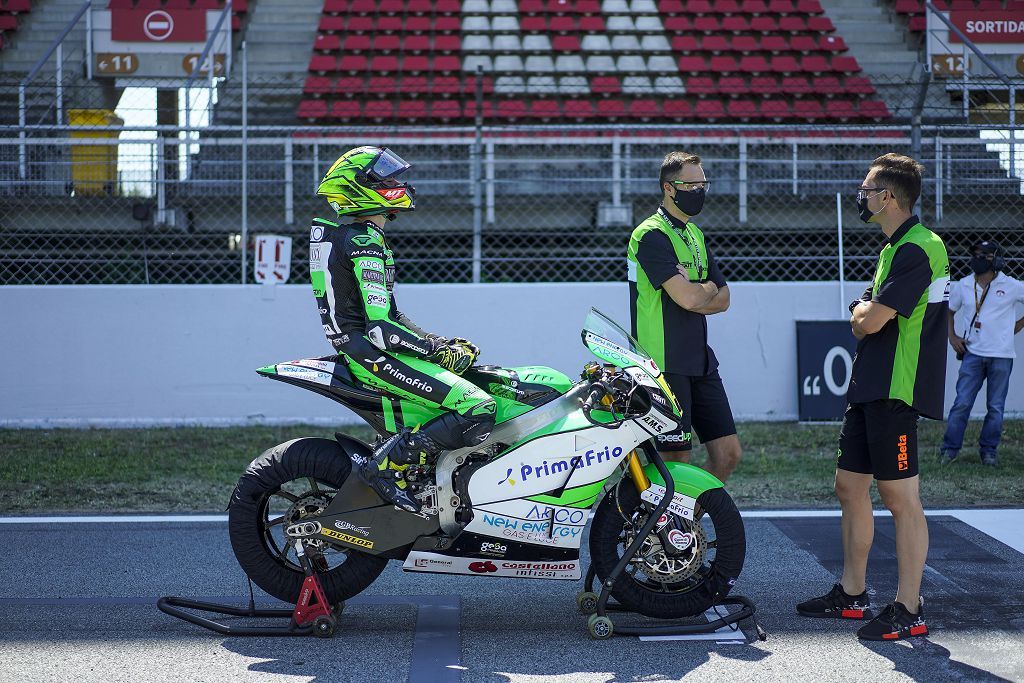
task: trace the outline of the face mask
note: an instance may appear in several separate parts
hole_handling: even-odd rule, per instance
[[[975,274],[980,275],[989,272],[992,268],[992,260],[976,256],[971,258],[969,262],[969,266]]]
[[[677,190],[673,198],[673,201],[678,209],[684,214],[691,217],[700,213],[704,204],[706,192],[705,188],[701,188],[686,192]]]
[[[868,205],[869,198],[865,197],[866,198],[856,200],[859,216],[862,221],[866,223],[871,222],[872,217],[883,210],[887,204],[884,204],[878,211],[873,213],[869,210]]]

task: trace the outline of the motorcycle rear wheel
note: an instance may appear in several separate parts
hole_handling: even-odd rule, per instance
[[[705,491],[697,500],[704,513],[696,524],[686,522],[695,548],[685,562],[665,555],[656,534],[652,535],[612,586],[611,595],[627,609],[650,617],[669,619],[701,614],[712,606],[718,598],[726,596],[742,569],[745,556],[745,535],[742,519],[731,498],[723,488]],[[619,487],[604,497],[595,514],[591,529],[589,546],[594,570],[602,582],[609,576],[634,536],[630,532],[638,529],[647,518],[647,510],[631,481],[625,478]],[[661,550],[659,565],[643,563],[642,556],[655,557]]]
[[[351,460],[335,441],[316,438],[301,438],[278,445],[264,452],[251,463],[236,485],[229,508],[229,536],[235,556],[246,575],[269,595],[289,603],[297,603],[305,575],[283,534],[283,527],[305,517],[318,515],[351,473]],[[352,549],[343,551],[325,545],[323,556],[334,561],[334,567],[326,560],[318,573],[321,585],[329,602],[333,604],[349,599],[366,589],[385,568],[388,560]],[[275,504],[289,506],[286,514],[272,511]]]

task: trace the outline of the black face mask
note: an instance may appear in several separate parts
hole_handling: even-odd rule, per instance
[[[858,199],[856,201],[859,217],[863,222],[868,223],[874,214],[868,209],[868,198]]]
[[[986,258],[975,256],[970,259],[969,264],[972,271],[977,275],[981,275],[990,271],[993,270],[992,265],[992,260]]]
[[[698,189],[686,192],[677,190],[673,198],[673,201],[677,208],[684,214],[691,217],[699,214],[703,208],[706,192],[705,188],[698,188]]]

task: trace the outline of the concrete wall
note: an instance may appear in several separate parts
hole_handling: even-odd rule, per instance
[[[287,285],[265,292],[261,286],[0,286],[0,424],[11,426],[180,423],[244,423],[248,421],[351,421],[354,416],[325,398],[256,376],[254,369],[270,363],[330,353],[307,285]],[[445,335],[469,337],[483,349],[482,362],[505,365],[546,364],[575,376],[589,357],[578,336],[587,311],[593,304],[628,327],[627,289],[621,284],[505,284],[501,285],[399,285],[398,296],[404,310],[426,329]],[[832,319],[841,305],[836,283],[733,283],[731,310],[709,320],[710,333],[735,414],[746,419],[796,419],[795,320]],[[1024,389],[1019,370],[1012,379],[1007,411],[1024,414]],[[947,374],[946,404],[952,403],[957,364],[950,353]],[[851,300],[864,287],[850,284],[842,301]],[[1024,352],[1021,334],[1017,352]]]

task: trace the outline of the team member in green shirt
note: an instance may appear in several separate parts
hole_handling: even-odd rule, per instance
[[[690,219],[702,210],[708,183],[698,155],[672,151],[663,161],[659,177],[663,196],[659,210],[633,230],[628,249],[628,267],[633,335],[660,366],[683,409],[681,427],[672,432],[658,435],[658,446],[666,460],[688,462],[691,454],[691,426],[708,450],[708,470],[724,482],[735,468],[741,456],[741,449],[728,399],[718,369],[718,362],[707,341],[707,315],[724,312],[730,305],[729,288],[706,244],[703,233]]]
[[[841,432],[834,486],[842,508],[843,576],[827,595],[798,604],[797,611],[804,616],[864,619],[872,617],[866,586],[866,568],[874,531],[870,487],[874,477],[881,497],[894,518],[899,579],[897,597],[857,633],[862,640],[890,640],[927,634],[920,588],[928,547],[928,530],[919,496],[917,422],[919,415],[942,420],[946,358],[946,321],[950,271],[945,246],[940,238],[922,225],[911,212],[920,194],[922,166],[909,157],[891,153],[875,159],[856,196],[862,221],[878,224],[887,239],[880,254],[874,279],[862,297],[851,304],[851,328],[859,340],[848,392],[848,404]]]

